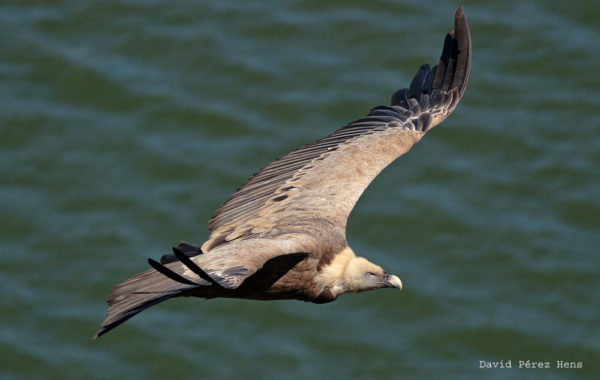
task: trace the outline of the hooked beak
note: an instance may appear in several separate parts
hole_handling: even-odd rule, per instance
[[[399,277],[385,273],[384,278],[384,287],[391,288],[395,288],[401,290],[402,288],[402,282]]]

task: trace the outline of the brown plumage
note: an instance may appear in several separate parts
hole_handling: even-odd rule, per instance
[[[466,19],[461,6],[456,13],[454,30],[447,34],[439,64],[430,70],[429,65],[421,66],[408,88],[397,91],[392,98],[391,105],[373,108],[368,116],[352,122],[328,136],[285,155],[264,167],[250,179],[219,208],[209,223],[210,237],[201,247],[182,242],[171,254],[162,256],[160,264],[149,258],[151,269],[127,279],[113,288],[108,298],[108,315],[95,337],[100,336],[150,306],[176,296],[191,296],[205,298],[225,297],[262,300],[295,299],[318,303],[334,301],[340,294],[383,288],[402,288],[400,278],[388,274],[380,267],[356,255],[348,246],[345,235],[346,222],[357,200],[369,184],[387,165],[406,152],[432,128],[444,120],[456,107],[465,90],[469,74],[471,55],[470,35]]]

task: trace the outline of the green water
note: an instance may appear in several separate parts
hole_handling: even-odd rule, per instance
[[[450,1],[353,2],[337,1],[160,2],[124,1],[3,1],[0,6],[0,370],[0,379],[189,379],[208,378],[314,379],[333,378],[378,379],[427,378],[593,378],[600,373],[599,269],[600,265],[600,4],[596,1],[557,2],[541,1],[464,1],[473,39],[472,75],[465,95],[454,115],[380,175],[360,200],[349,221],[348,238],[355,251],[403,278],[403,292],[387,290],[343,297],[327,306],[292,301],[268,302],[178,299],[153,307],[97,341],[90,340],[105,315],[105,297],[112,286],[124,278],[147,268],[146,257],[157,258],[181,240],[202,243],[207,236],[206,224],[215,209],[256,170],[279,155],[322,136],[388,101],[395,89],[406,86],[420,64],[437,62],[445,32],[451,29],[457,3]],[[480,369],[481,361],[512,360],[512,369]],[[518,369],[519,360],[550,362],[551,369]],[[556,369],[556,360],[582,363],[582,369]]]

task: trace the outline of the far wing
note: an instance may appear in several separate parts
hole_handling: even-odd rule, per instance
[[[349,215],[360,196],[369,184],[386,166],[409,150],[429,130],[442,121],[454,110],[463,94],[468,80],[471,56],[471,42],[467,22],[461,7],[456,11],[454,30],[447,34],[439,64],[430,70],[429,65],[421,66],[408,88],[397,91],[392,98],[392,105],[375,107],[367,117],[355,121],[327,136],[281,157],[263,168],[251,178],[219,208],[209,223],[210,237],[201,248],[207,252],[225,243],[249,237],[271,236],[299,231],[298,225],[305,231],[312,225],[333,225],[343,232]],[[312,231],[311,235],[318,235],[320,231]]]
[[[314,243],[303,234],[285,234],[276,238],[260,239],[242,239],[217,247],[208,254],[200,253],[190,257],[185,251],[174,248],[174,260],[161,260],[160,263],[148,258],[149,264],[158,272],[176,282],[189,286],[209,286],[213,285],[221,288],[232,289],[238,288],[245,280],[259,271],[269,262],[274,262],[270,267],[270,273],[262,278],[271,277],[275,282],[279,277],[274,275],[282,276],[298,262],[308,257],[308,251],[315,251]]]

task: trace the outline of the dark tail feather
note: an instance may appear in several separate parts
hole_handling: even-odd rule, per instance
[[[199,287],[196,285],[186,285],[174,281],[153,269],[137,274],[127,279],[113,288],[108,297],[108,302],[109,306],[106,318],[102,324],[101,328],[94,336],[95,339],[106,333],[140,312],[151,306],[173,297],[179,296],[186,291]]]

